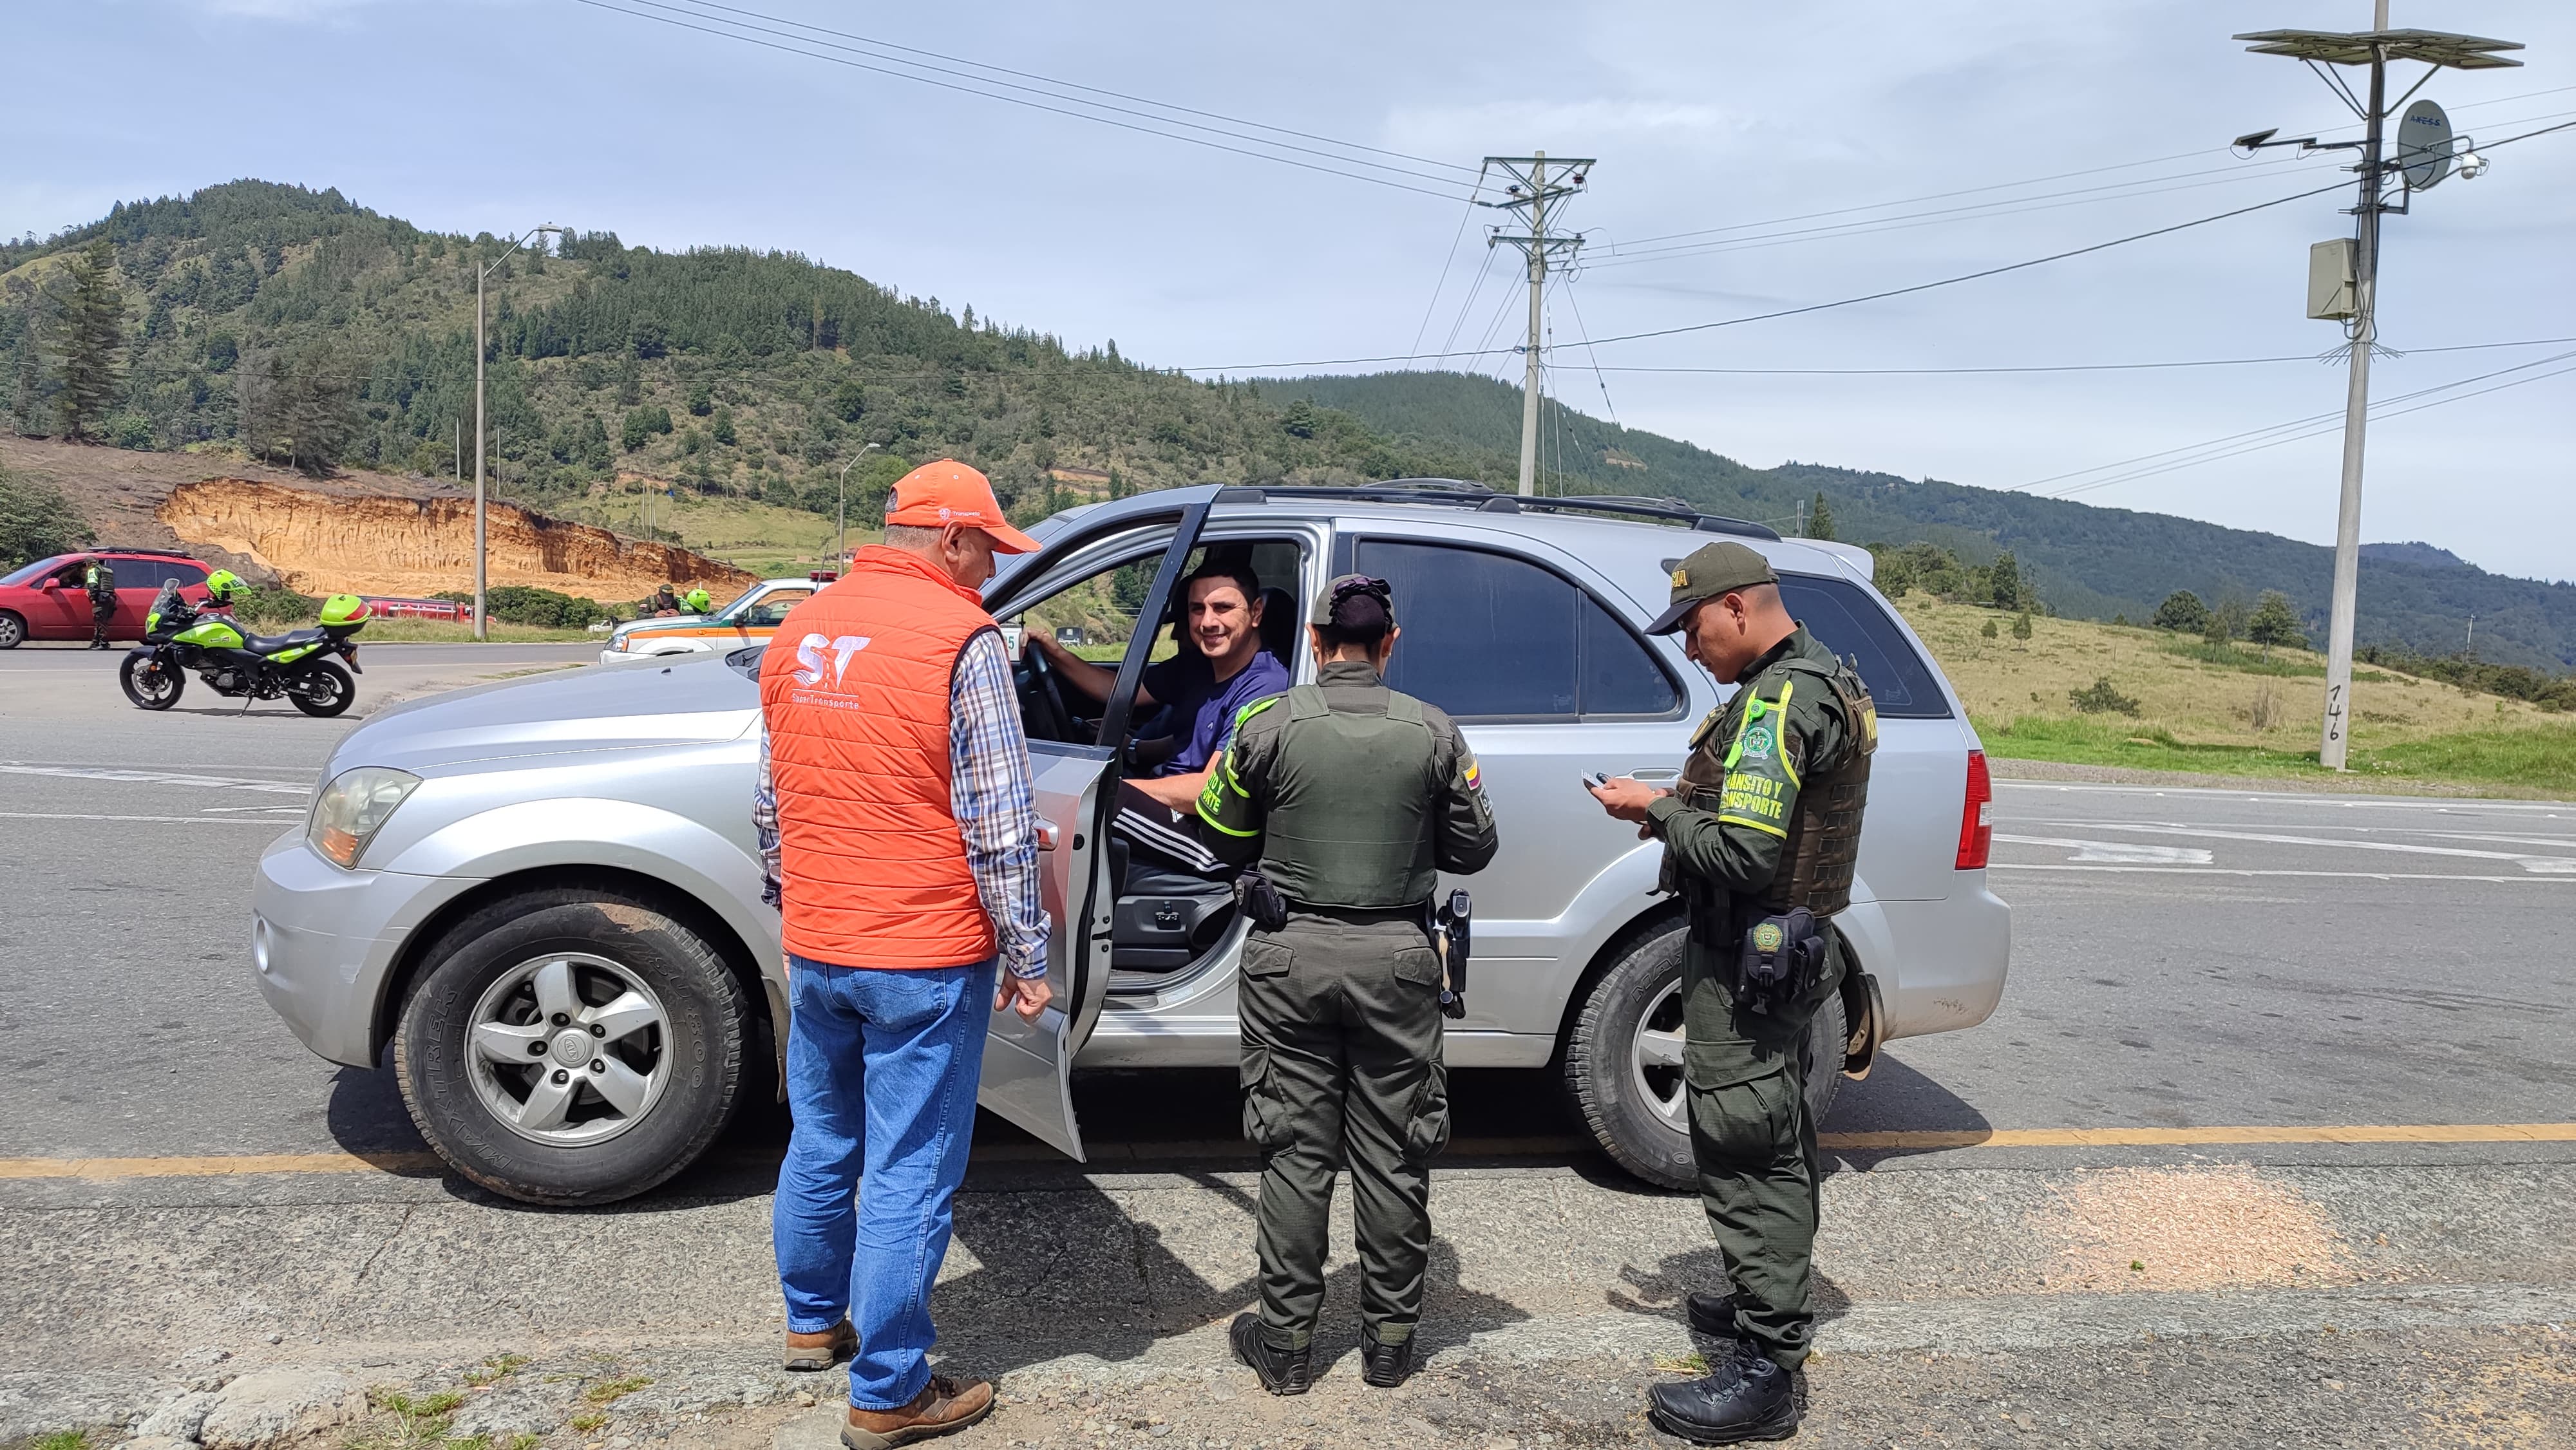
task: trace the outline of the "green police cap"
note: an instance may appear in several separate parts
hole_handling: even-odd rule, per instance
[[[1743,544],[1718,541],[1701,547],[1674,566],[1670,575],[1670,604],[1647,629],[1650,634],[1666,634],[1677,630],[1694,605],[1760,584],[1777,584],[1777,575],[1762,554]]]

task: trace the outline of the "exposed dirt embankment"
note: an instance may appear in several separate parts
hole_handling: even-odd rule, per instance
[[[280,484],[233,478],[215,478],[179,485],[159,507],[156,517],[187,545],[241,555],[275,572],[287,586],[312,595],[343,591],[422,596],[473,587],[474,514],[470,498],[317,493]],[[487,505],[490,584],[535,586],[598,599],[638,599],[662,583],[740,589],[755,576],[677,547],[623,540],[604,529],[547,518],[513,505]]]

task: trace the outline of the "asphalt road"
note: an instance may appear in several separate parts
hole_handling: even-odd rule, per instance
[[[2379,1444],[2576,1441],[2576,1143],[2518,1139],[2509,1127],[2576,1118],[2576,959],[2560,925],[2576,902],[2576,806],[1999,782],[1994,878],[2016,909],[2014,975],[2000,1012],[1978,1030],[1895,1043],[1869,1081],[1845,1084],[1826,1133],[1952,1136],[1836,1151],[1819,1259],[1829,1313],[1810,1434],[1821,1443]],[[419,1152],[388,1076],[313,1059],[261,1004],[244,962],[243,900],[258,849],[295,822],[342,722],[200,698],[158,717],[125,705],[107,655],[25,648],[0,657],[0,812],[12,887],[0,923],[0,1303],[0,1434],[126,1418],[183,1389],[187,1374],[130,1367],[137,1342],[430,1383],[491,1352],[627,1363],[665,1388],[632,1401],[628,1440],[764,1442],[799,1390],[760,1366],[775,1295],[766,1280],[766,1198],[781,1123],[755,1113],[709,1165],[640,1203],[602,1215],[530,1214],[419,1169],[261,1172],[244,1155]],[[1248,1295],[1249,1187],[1226,1073],[1086,1078],[1077,1097],[1099,1159],[1085,1172],[988,1123],[939,1302],[953,1352],[1017,1376],[1016,1434],[1219,1438],[1206,1396],[1221,1320]],[[1647,1433],[1631,1411],[1656,1357],[1684,1350],[1673,1301],[1718,1272],[1690,1200],[1641,1191],[1580,1146],[1545,1073],[1461,1074],[1461,1148],[1439,1175],[1432,1373],[1391,1401],[1328,1384],[1297,1416],[1246,1403],[1231,1443],[1622,1443]],[[591,658],[586,646],[383,646],[366,652],[360,711],[400,695]],[[175,1159],[136,1177],[64,1163]],[[2350,1143],[2353,1127],[2413,1130]]]

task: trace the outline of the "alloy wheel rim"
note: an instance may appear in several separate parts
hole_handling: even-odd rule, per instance
[[[589,1146],[616,1137],[650,1114],[671,1075],[668,1014],[652,988],[628,967],[604,957],[583,953],[548,953],[517,964],[500,975],[479,997],[469,1017],[467,1063],[477,1099],[515,1135],[551,1147]]]
[[[132,672],[138,692],[152,700],[158,701],[174,693],[175,673],[167,666],[156,660],[146,663]]]
[[[1630,1074],[1634,1088],[1656,1117],[1675,1132],[1688,1132],[1688,1110],[1685,1077],[1683,1003],[1678,979],[1657,992],[1640,1015],[1630,1050]]]

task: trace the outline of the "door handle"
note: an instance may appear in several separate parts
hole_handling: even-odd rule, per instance
[[[1052,851],[1057,848],[1060,832],[1054,824],[1041,822],[1038,827],[1038,850],[1043,851]]]

